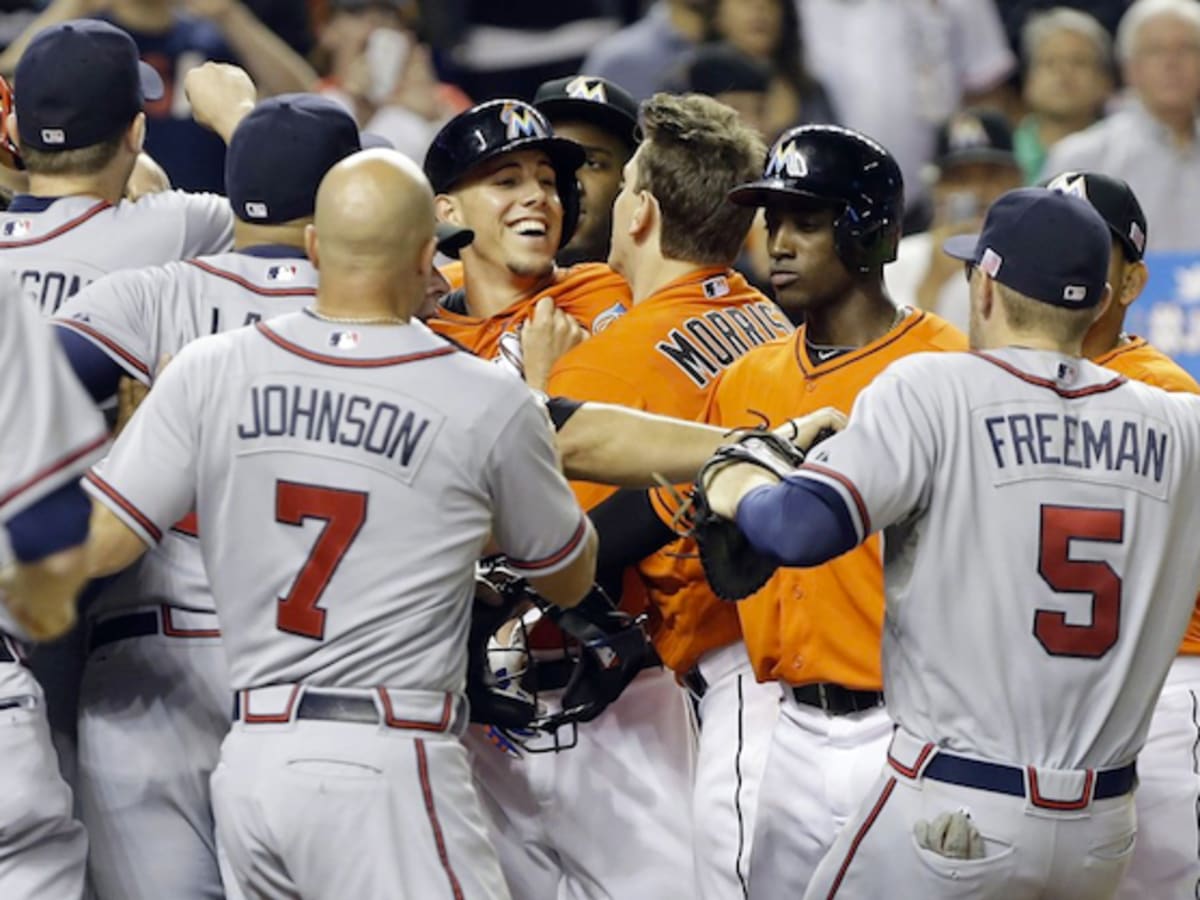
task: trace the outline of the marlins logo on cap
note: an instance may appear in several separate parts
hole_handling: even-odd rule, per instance
[[[506,125],[506,137],[510,140],[516,140],[520,138],[543,138],[548,137],[547,132],[535,110],[531,108],[517,105],[512,103],[506,103],[501,107],[500,118]]]
[[[568,97],[602,103],[608,103],[605,84],[599,79],[581,75],[568,83],[565,87],[565,91]]]
[[[952,119],[948,126],[947,141],[949,151],[956,152],[982,147],[990,146],[989,136],[982,122],[975,116],[967,114],[960,114]]]
[[[803,155],[797,151],[795,141],[790,141],[782,146],[778,145],[774,148],[764,175],[767,178],[776,178],[786,176],[794,178],[805,178],[808,174],[807,162]]]

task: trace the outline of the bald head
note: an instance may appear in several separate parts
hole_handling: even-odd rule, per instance
[[[435,220],[432,190],[421,169],[405,156],[393,150],[373,149],[351,155],[330,169],[322,181],[317,196],[314,224],[315,241],[310,238],[310,252],[323,274],[337,270],[417,272],[426,265],[424,259],[434,239]]]

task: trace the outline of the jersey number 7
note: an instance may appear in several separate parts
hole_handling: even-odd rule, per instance
[[[334,573],[365,521],[368,496],[364,493],[278,480],[276,487],[276,522],[300,527],[306,519],[322,519],[325,523],[287,596],[278,600],[277,627],[282,631],[318,640],[323,639],[326,613],[318,604]]]
[[[1035,612],[1033,633],[1050,655],[1098,659],[1114,646],[1119,636],[1122,580],[1107,562],[1096,560],[1080,560],[1071,558],[1071,542],[1076,540],[1120,544],[1123,540],[1124,511],[1119,509],[1101,509],[1042,505],[1041,510],[1039,575],[1055,592],[1091,594],[1092,600],[1091,624],[1068,624],[1064,612],[1040,609]]]

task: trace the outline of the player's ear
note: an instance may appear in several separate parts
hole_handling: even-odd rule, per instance
[[[143,149],[146,131],[146,118],[144,113],[139,112],[132,121],[125,135],[126,146],[135,155],[139,154]]]
[[[315,268],[319,269],[319,256],[317,232],[315,225],[310,223],[305,228],[304,238],[306,255]]]
[[[1118,291],[1114,288],[1116,302],[1127,309],[1142,292],[1148,282],[1148,269],[1145,263],[1140,260],[1125,266],[1122,282]]]
[[[660,217],[660,210],[657,201],[649,191],[642,190],[637,193],[634,209],[630,219],[629,232],[630,236],[639,241],[645,238],[655,226]]]
[[[435,214],[437,221],[450,223],[461,227],[465,227],[460,208],[456,198],[448,194],[437,194],[434,199]]]

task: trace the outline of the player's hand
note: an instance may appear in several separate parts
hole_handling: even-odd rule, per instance
[[[119,380],[118,389],[117,415],[113,430],[114,440],[123,431],[137,409],[144,400],[149,391],[148,387],[132,377],[124,376]]]
[[[0,597],[9,612],[30,638],[39,641],[52,640],[68,632],[76,622],[76,597],[86,581],[86,556],[83,547],[74,547],[33,563],[15,563],[0,570]]]
[[[774,430],[777,435],[801,450],[808,451],[821,435],[828,436],[828,432],[839,432],[847,426],[848,418],[840,411],[831,407],[825,407],[810,414],[787,421]]]
[[[220,135],[227,143],[238,123],[253,107],[257,99],[257,91],[253,82],[244,69],[234,65],[210,61],[190,70],[184,80],[185,93],[190,104],[195,121]]]
[[[522,328],[520,333],[525,379],[530,388],[545,391],[550,371],[555,361],[587,337],[586,332],[574,319],[555,306],[553,298],[543,297],[537,301],[532,315]]]
[[[125,192],[125,199],[134,202],[146,195],[163,192],[171,189],[171,184],[168,176],[163,168],[150,156],[143,152],[138,155],[133,169],[127,182]]]
[[[951,813],[942,813],[931,823],[921,819],[914,824],[914,835],[919,846],[950,859],[980,859],[984,857],[984,840],[967,811],[961,809]]]

